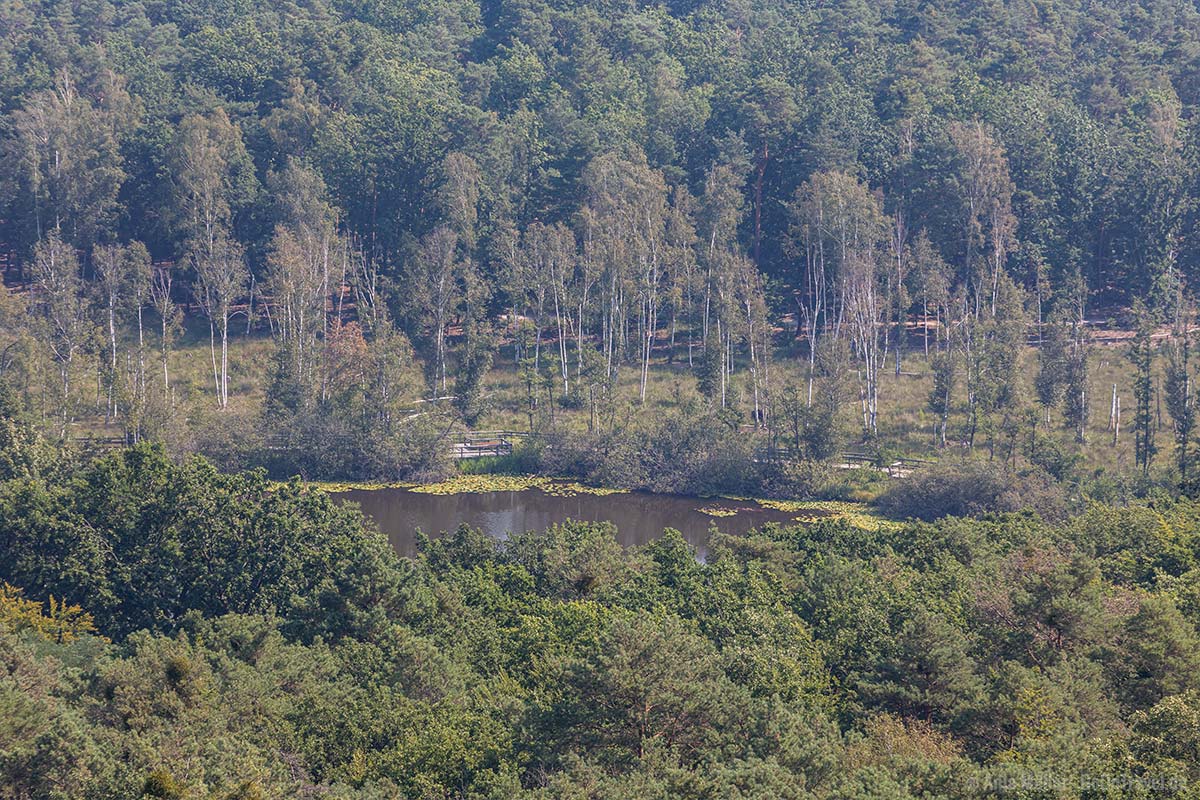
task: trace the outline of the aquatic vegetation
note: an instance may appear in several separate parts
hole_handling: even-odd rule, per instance
[[[796,522],[811,524],[821,520],[840,520],[865,531],[876,532],[886,530],[894,530],[900,527],[900,523],[879,514],[864,503],[832,500],[786,500],[755,498],[723,494],[720,499],[728,501],[757,504],[760,508],[796,515],[792,519]],[[712,517],[730,517],[745,509],[732,508],[714,504],[697,510]]]
[[[585,494],[601,496],[628,491],[623,489],[586,486],[578,483],[537,476],[522,476],[491,474],[464,474],[437,483],[407,487],[413,492],[437,495],[450,495],[468,493],[503,492],[516,492],[537,489],[553,496],[570,497]]]
[[[795,514],[794,521],[809,523],[829,519],[843,521],[854,527],[873,532],[897,529],[901,523],[879,515],[864,504],[844,501],[796,500],[774,500],[762,499],[757,502],[765,508]]]
[[[482,474],[461,474],[443,481],[427,484],[399,482],[380,483],[346,482],[311,482],[306,484],[330,493],[340,493],[357,490],[404,489],[417,493],[443,496],[460,494],[502,492],[520,492],[536,489],[554,497],[574,497],[580,495],[606,496],[630,491],[626,489],[588,486],[574,481],[539,476],[486,473]],[[822,520],[839,520],[865,531],[895,530],[901,523],[880,515],[864,503],[827,500],[782,500],[727,496],[721,496],[720,500],[748,504],[744,507],[733,507],[715,502],[696,510],[713,518],[735,517],[740,511],[751,510],[753,503],[761,508],[792,514],[795,522],[812,523]]]
[[[333,494],[355,491],[364,491],[382,489],[412,489],[418,485],[413,483],[400,481],[392,482],[366,482],[344,481],[306,481],[304,485]],[[279,486],[286,482],[274,482]]]
[[[697,509],[699,512],[713,517],[722,518],[735,516],[742,509],[737,509],[719,506],[708,506]]]
[[[587,495],[602,496],[628,492],[628,489],[590,486],[571,481],[556,481],[552,479],[548,479],[536,486],[544,492],[553,496],[568,497],[583,494]]]
[[[537,476],[487,473],[489,474],[463,474],[438,482],[426,484],[399,481],[393,482],[311,481],[305,482],[306,486],[334,494],[356,491],[367,491],[385,489],[403,489],[421,494],[444,495],[496,492],[517,492],[535,489],[556,497],[571,497],[579,495],[605,496],[630,491],[626,489],[590,486],[568,480]],[[284,486],[288,482],[274,481],[272,486]]]
[[[437,483],[414,486],[411,491],[424,494],[441,495],[450,495],[468,493],[525,491],[533,486],[532,480],[526,477],[495,474],[462,474]]]

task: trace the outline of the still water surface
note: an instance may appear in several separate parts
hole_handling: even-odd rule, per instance
[[[705,499],[634,492],[601,496],[581,494],[573,497],[554,496],[535,488],[526,490],[439,495],[389,488],[342,492],[335,497],[357,503],[390,540],[399,555],[415,556],[417,530],[435,536],[465,523],[501,540],[510,532],[539,531],[566,520],[609,521],[617,526],[619,540],[623,546],[641,545],[659,537],[667,526],[675,528],[703,555],[711,526],[725,533],[740,535],[767,522],[791,522],[795,515],[761,507],[753,501]],[[702,512],[701,508],[719,508],[737,511],[733,516],[715,517]]]

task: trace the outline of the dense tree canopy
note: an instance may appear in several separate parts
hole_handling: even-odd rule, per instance
[[[713,536],[704,561],[672,530],[643,548],[622,551],[609,525],[570,523],[496,542],[466,527],[424,544],[416,560],[398,559],[356,513],[299,484],[267,485],[259,474],[219,475],[199,460],[176,466],[144,446],[59,474],[59,487],[39,471],[0,482],[4,558],[0,575],[0,797],[289,797],[314,792],[336,797],[972,797],[1094,797],[1097,785],[1113,797],[1184,796],[1196,785],[1195,720],[1200,710],[1200,545],[1193,502],[1101,508],[1054,526],[1028,513],[859,529],[843,522],[766,528],[744,537]]]
[[[186,0],[0,1],[0,798],[707,798],[1188,797],[1200,786],[1200,516],[1197,460],[1193,293],[1200,280],[1200,12],[1185,0],[1002,2],[779,0],[631,3]],[[834,519],[711,538],[703,560],[672,530],[646,546],[622,551],[610,525],[570,522],[496,542],[464,527],[401,559],[358,513],[289,475],[396,479],[447,472],[452,427],[475,427],[501,389],[530,438],[500,466],[662,491],[876,499],[895,518],[866,528]],[[883,486],[895,431],[904,426],[943,462]],[[1097,316],[1126,322],[1115,357],[1097,357]],[[1097,457],[1095,408],[1111,380],[1112,408]],[[104,453],[71,441],[119,432]],[[851,422],[863,452],[839,456]],[[905,367],[920,349],[925,372]]]
[[[651,405],[685,359],[697,394],[727,428],[752,427],[756,457],[829,460],[853,430],[872,453],[893,443],[896,404],[925,428],[922,449],[959,444],[1068,478],[1072,451],[1094,443],[1101,400],[1092,332],[1111,319],[1128,330],[1135,301],[1144,302],[1135,377],[1117,376],[1107,430],[1120,453],[1119,394],[1126,394],[1125,430],[1144,482],[1165,462],[1169,481],[1192,491],[1194,365],[1187,360],[1192,289],[1200,281],[1196,128],[1200,15],[1190,2],[916,3],[797,2],[633,4],[310,2],[12,3],[0,12],[0,257],[11,293],[0,310],[0,374],[61,438],[116,425],[125,441],[161,440],[174,452],[203,451],[224,466],[263,465],[274,475],[405,478],[444,471],[447,408],[465,428],[485,427],[496,404],[527,417],[529,431],[619,436],[621,377],[635,375],[637,405]],[[917,401],[887,384],[919,346],[932,384]],[[1040,346],[1034,411],[1025,347]],[[1170,330],[1169,377],[1154,364],[1166,325]],[[241,356],[245,344],[271,338],[275,351]],[[499,391],[493,374],[502,362],[517,374]],[[1176,447],[1160,434],[1165,395]]]
[[[259,3],[27,3],[7,6],[0,62],[6,150],[4,237],[23,256],[51,229],[81,249],[110,240],[144,240],[158,258],[180,256],[193,245],[199,222],[229,226],[262,271],[277,218],[269,177],[297,160],[315,170],[344,228],[399,265],[409,246],[444,222],[471,227],[469,247],[490,279],[497,279],[511,232],[536,223],[574,222],[589,197],[589,169],[601,157],[642,160],[658,181],[701,195],[710,169],[735,157],[732,187],[747,210],[737,234],[753,261],[771,274],[788,275],[788,210],[796,190],[816,174],[844,172],[881,191],[910,234],[925,229],[943,256],[968,279],[976,255],[1015,260],[1020,277],[1042,260],[1056,276],[1083,272],[1094,294],[1117,297],[1151,289],[1177,272],[1194,274],[1194,113],[1200,16],[1189,3],[918,4],[802,3],[622,5],[520,4],[493,7],[451,2],[421,6],[336,1],[282,6]],[[455,161],[472,163],[474,188],[468,221],[441,201],[458,182]]]

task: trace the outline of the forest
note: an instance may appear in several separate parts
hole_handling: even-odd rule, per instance
[[[518,429],[535,434],[519,460],[523,469],[650,486],[664,438],[697,459],[732,448],[744,457],[724,490],[787,495],[855,492],[815,473],[849,449],[877,459],[978,456],[1066,484],[1074,497],[1126,498],[1157,485],[1191,492],[1195,441],[1192,289],[1198,274],[1196,84],[1200,15],[1188,2],[915,3],[781,2],[632,5],[612,4],[170,1],[5,4],[0,12],[0,239],[7,291],[0,295],[0,375],[51,436],[69,442],[158,441],[178,457],[200,452],[227,469],[262,466],[275,478],[416,480],[448,473],[447,436],[465,429]],[[687,474],[659,479],[657,488],[696,490]],[[787,462],[771,476],[736,480],[764,462]]]
[[[868,531],[840,521],[763,528],[744,537],[713,536],[703,561],[674,530],[642,548],[622,549],[604,523],[569,523],[496,541],[466,527],[423,545],[417,558],[401,558],[354,510],[307,483],[271,483],[262,472],[222,473],[198,456],[179,463],[147,442],[85,463],[70,463],[8,402],[0,457],[0,793],[2,798],[574,798],[596,800],[635,798],[1194,798],[1200,775],[1200,503],[1162,498],[1118,508],[1097,505],[1065,522],[1050,523],[1030,512],[898,524]]]
[[[396,798],[1086,799],[1200,797],[1200,458],[1196,346],[1200,248],[1200,9],[1185,0],[677,0],[659,4],[560,0],[0,0],[0,800]],[[571,521],[497,540],[467,525],[427,538],[407,557],[333,487],[428,484],[469,471],[561,479],[592,488],[844,504],[856,513],[765,525],[741,537],[712,531],[702,551],[672,528],[624,549],[612,523]],[[470,435],[504,442],[503,454],[458,462]]]

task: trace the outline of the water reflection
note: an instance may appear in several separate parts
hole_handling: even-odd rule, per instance
[[[568,519],[612,522],[618,528],[618,537],[623,546],[641,545],[659,537],[666,526],[678,529],[703,557],[711,526],[730,534],[742,534],[769,521],[790,522],[795,515],[763,508],[752,501],[716,500],[634,492],[599,496],[582,494],[572,497],[553,496],[538,489],[515,491],[437,495],[401,489],[378,489],[347,491],[336,496],[359,504],[366,515],[373,519],[401,555],[414,556],[417,529],[434,535],[457,528],[462,522],[482,530],[494,538],[503,539],[512,531],[541,530]],[[737,512],[730,516],[715,517],[700,511],[715,508]]]

